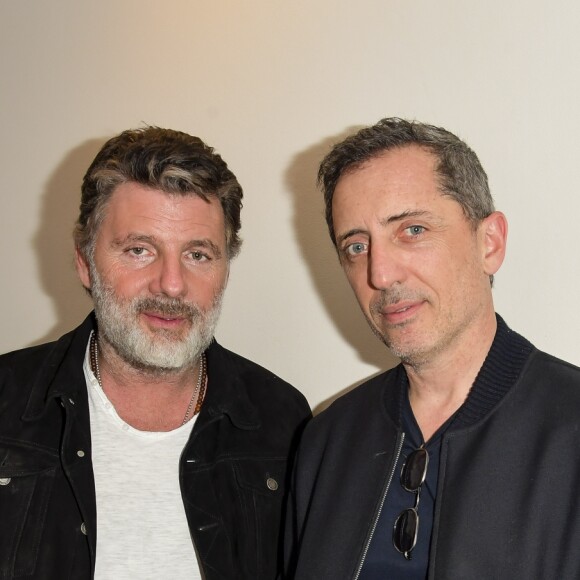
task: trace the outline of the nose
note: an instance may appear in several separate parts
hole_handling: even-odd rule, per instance
[[[185,267],[180,258],[166,255],[160,258],[155,265],[157,269],[151,281],[150,288],[151,293],[155,295],[163,294],[172,298],[176,298],[185,296],[187,292],[187,287]]]
[[[405,277],[405,269],[401,257],[395,248],[390,248],[376,244],[371,246],[367,263],[368,267],[368,282],[371,287],[378,290],[383,290],[389,288],[394,284],[403,282]]]

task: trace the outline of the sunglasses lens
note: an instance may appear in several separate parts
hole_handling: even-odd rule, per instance
[[[428,462],[428,453],[423,447],[412,452],[407,459],[401,477],[401,483],[406,490],[414,492],[420,488],[424,481],[426,474]]]
[[[410,558],[409,553],[415,546],[417,538],[418,524],[418,516],[416,510],[411,508],[402,512],[395,522],[393,534],[393,541],[396,549],[400,552],[404,554],[406,558]]]

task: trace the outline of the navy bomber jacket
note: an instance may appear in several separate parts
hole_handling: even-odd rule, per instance
[[[0,363],[0,580],[17,579],[83,580],[93,578],[97,525],[87,390],[82,367],[88,340],[96,321],[91,314],[81,326],[56,342],[3,355]],[[180,481],[185,513],[206,580],[273,579],[279,572],[280,530],[288,467],[298,432],[310,415],[307,403],[298,391],[265,369],[221,347],[214,341],[207,351],[209,384],[206,399],[180,460]]]
[[[498,329],[492,346],[467,399],[442,439],[439,474],[429,560],[428,580],[512,580],[516,579],[571,580],[580,577],[580,369],[537,350],[516,332],[512,332],[498,316]],[[401,441],[399,384],[402,366],[374,378],[344,396],[310,422],[306,428],[298,452],[287,526],[287,563],[290,577],[300,580],[355,580],[360,572],[380,508],[391,484],[400,475],[392,473]]]

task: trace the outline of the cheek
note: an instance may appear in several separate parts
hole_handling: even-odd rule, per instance
[[[366,284],[366,280],[362,280],[360,273],[355,270],[352,266],[348,265],[343,265],[343,271],[349,284],[354,292],[358,295],[359,291],[363,289]]]
[[[144,294],[146,291],[148,286],[148,282],[145,276],[140,275],[136,272],[119,274],[112,278],[114,281],[111,285],[116,295],[120,297],[129,298]]]
[[[367,313],[369,313],[370,305],[375,295],[375,290],[371,288],[368,282],[368,277],[365,271],[364,275],[360,274],[355,275],[349,274],[347,272],[347,279],[362,310]]]
[[[226,285],[227,279],[227,270],[220,270],[209,273],[208,271],[202,275],[195,273],[191,274],[188,281],[188,299],[198,304],[207,306],[211,305],[217,295],[223,291]]]
[[[362,260],[356,260],[350,261],[345,258],[341,258],[340,262],[343,272],[350,284],[353,288],[364,285],[368,283],[368,263]]]
[[[438,282],[438,292],[440,299],[448,304],[451,309],[459,309],[462,307],[469,308],[478,303],[478,295],[480,291],[482,279],[478,268],[478,264],[474,262],[473,257],[466,256],[461,261],[457,260],[450,262],[447,269],[440,272],[445,276],[440,276]]]

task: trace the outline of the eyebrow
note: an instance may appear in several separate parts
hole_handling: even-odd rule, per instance
[[[378,222],[382,225],[387,225],[396,222],[404,220],[410,218],[420,217],[422,218],[429,217],[433,218],[434,217],[432,213],[428,211],[424,210],[416,210],[414,211],[408,210],[403,212],[402,212],[381,220]]]
[[[129,234],[123,238],[116,238],[111,243],[112,247],[117,248],[133,243],[145,243],[155,245],[158,243],[157,239],[153,236],[141,234]],[[206,248],[211,250],[217,259],[222,258],[222,253],[219,247],[213,242],[206,238],[198,239],[189,240],[185,245],[186,249],[201,248]]]
[[[111,242],[111,246],[114,248],[119,248],[129,243],[137,243],[139,242],[144,243],[155,244],[155,238],[151,236],[145,235],[133,234],[129,234],[122,238],[114,238]]]
[[[366,233],[366,230],[364,230],[360,228],[354,228],[342,234],[336,238],[337,242],[337,244],[340,244],[349,238],[356,235]]]

